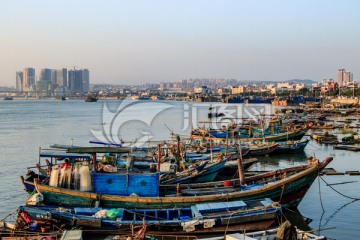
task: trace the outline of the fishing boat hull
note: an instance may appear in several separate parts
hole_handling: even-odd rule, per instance
[[[85,102],[97,102],[97,98],[95,97],[87,97],[83,100],[85,100]]]
[[[306,147],[310,140],[308,139],[301,141],[296,141],[279,143],[279,146],[271,153],[282,153],[280,154],[288,153],[292,154],[293,153],[302,153]]]
[[[338,141],[337,136],[336,136],[332,134],[324,133],[325,134],[321,133],[315,133],[311,135],[312,139],[313,139],[318,142],[321,143],[338,143]]]
[[[235,231],[240,228],[249,231],[267,229],[281,215],[281,208],[279,204],[273,202],[269,199],[258,199],[260,200],[222,202],[197,204],[187,208],[155,209],[127,209],[119,208],[115,209],[97,208],[69,208],[45,206],[33,206],[19,207],[19,212],[24,212],[29,215],[32,220],[46,221],[47,220],[54,222],[58,225],[64,225],[73,228],[111,230],[117,231],[128,230],[134,227],[146,225],[148,231],[160,232],[170,234],[202,233],[215,232]]]
[[[205,161],[201,162],[198,162],[197,166],[193,168],[191,168],[181,172],[167,172],[163,174],[161,174],[159,180],[161,184],[172,184],[185,183],[189,183],[194,181],[200,176],[205,173],[204,169],[208,162],[209,161]]]
[[[250,150],[249,155],[252,156],[260,156],[267,155],[275,151],[279,145],[280,144],[271,144],[273,145],[263,146],[259,146],[250,147]]]
[[[184,207],[188,207],[195,204],[213,202],[257,199],[260,198],[268,198],[290,207],[296,207],[301,201],[321,170],[327,166],[333,160],[330,156],[321,163],[315,163],[299,172],[290,176],[285,177],[282,179],[260,185],[248,186],[241,189],[237,187],[236,191],[224,194],[218,194],[195,196],[180,196],[180,191],[177,195],[153,197],[142,197],[134,195],[126,196],[121,196],[106,194],[100,194],[92,192],[81,192],[81,191],[48,186],[35,181],[36,190],[44,196],[44,203],[48,205],[73,206],[93,206],[97,200],[103,207],[118,208],[161,208]],[[247,179],[250,183],[256,176]],[[214,185],[219,183],[212,183]],[[206,185],[211,186],[211,184]]]
[[[270,135],[265,135],[265,137],[247,137],[243,135],[240,135],[240,136],[236,138],[240,140],[243,142],[247,142],[252,140],[259,141],[266,141],[270,142],[274,141],[276,142],[280,141],[293,140],[299,140],[305,135],[308,130],[308,128],[307,127],[298,130]],[[210,131],[210,133],[212,137],[211,139],[216,140],[220,140],[225,139],[227,134],[226,131]],[[204,135],[193,135],[194,138],[198,138],[203,139]],[[208,137],[208,133],[204,133],[206,137]]]
[[[253,140],[258,141],[262,141],[264,140],[269,142],[274,141],[276,142],[281,141],[285,141],[289,139],[298,140],[302,138],[306,133],[308,130],[308,128],[298,130],[284,133],[282,133],[266,136],[263,138],[243,138],[240,140],[244,141],[248,141]]]
[[[225,165],[227,161],[228,160],[222,160],[222,161],[215,163],[208,163],[206,167],[205,165],[204,172],[194,179],[194,182],[197,183],[209,182],[214,181],[214,180],[218,174],[223,168]]]
[[[230,179],[237,175],[238,169],[238,165],[237,160],[230,160],[232,161],[228,161],[220,171],[215,179],[223,180],[228,179]],[[246,171],[257,162],[257,159],[255,158],[251,158],[249,159],[243,159],[242,162],[243,167],[244,171]]]

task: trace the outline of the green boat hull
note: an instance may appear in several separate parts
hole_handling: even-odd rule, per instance
[[[229,193],[198,196],[171,196],[157,197],[123,196],[109,195],[92,193],[46,186],[41,184],[36,183],[37,190],[43,194],[44,198],[44,203],[48,205],[73,206],[81,206],[83,207],[94,206],[97,200],[101,206],[112,208],[161,208],[184,207],[188,207],[195,204],[201,203],[212,202],[256,199],[261,198],[269,198],[282,204],[289,207],[297,207],[316,178],[318,174],[333,158],[328,158],[327,164],[320,164],[308,168],[293,175],[278,181],[268,183],[261,186],[249,186],[245,189]]]

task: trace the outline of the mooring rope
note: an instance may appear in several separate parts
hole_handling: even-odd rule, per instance
[[[321,208],[322,206],[322,211],[325,212],[324,206],[323,205],[321,192],[320,185],[320,178],[319,180],[320,176],[320,171],[318,171],[318,188],[320,200]]]
[[[283,193],[284,193],[285,185],[284,184],[280,187],[282,187],[282,189],[280,197],[278,202],[280,203],[282,199]]]
[[[334,216],[338,213],[344,208],[353,203],[357,201],[355,200],[354,200],[350,201],[351,202],[345,204],[336,210],[335,210],[333,214],[329,216],[325,223],[321,225],[321,227],[324,226],[326,226]]]
[[[15,214],[16,212],[17,214],[18,208],[15,209],[15,210],[7,215],[2,219],[0,219],[0,223],[2,221],[4,221],[9,217]]]
[[[337,193],[346,198],[350,199],[355,200],[355,201],[360,200],[360,198],[356,198],[348,196],[340,192],[332,187],[330,183],[329,185],[320,175],[319,178],[325,182],[327,186],[328,186]]]

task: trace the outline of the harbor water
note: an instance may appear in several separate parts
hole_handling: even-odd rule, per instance
[[[0,101],[0,147],[1,151],[0,160],[0,219],[12,220],[10,214],[16,211],[17,207],[24,204],[28,196],[18,178],[25,174],[28,167],[34,167],[38,160],[39,148],[48,148],[52,144],[61,144],[85,146],[90,146],[90,140],[139,145],[145,144],[149,141],[171,140],[172,133],[179,134],[180,138],[187,138],[193,128],[209,125],[208,111],[209,107],[215,108],[226,115],[218,122],[212,121],[212,127],[225,125],[228,121],[226,117],[250,117],[255,119],[261,114],[269,115],[275,111],[275,107],[268,105],[256,105],[205,103],[194,103],[171,101],[127,101],[113,100],[93,102],[89,103],[82,100],[15,100],[11,101]],[[316,179],[298,208],[302,216],[312,220],[309,224],[310,229],[324,229],[315,233],[335,239],[357,239],[360,235],[360,201],[354,201],[353,198],[360,198],[360,176],[340,175],[329,176],[325,175]],[[321,160],[329,156],[335,158],[328,167],[333,168],[339,172],[352,171],[360,171],[360,153],[341,150],[333,150],[333,146],[320,144],[314,141],[310,141],[303,154],[287,155],[279,155],[259,157],[259,162],[252,170],[266,170],[306,164],[308,156],[315,156]],[[353,122],[359,123],[360,117],[354,116]],[[310,130],[307,135],[312,135]]]

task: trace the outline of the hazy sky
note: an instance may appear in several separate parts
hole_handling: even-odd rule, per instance
[[[296,78],[318,80],[325,78],[335,78],[338,67],[353,72],[355,80],[360,80],[360,1],[306,0],[249,0],[245,1],[237,0],[139,0],[117,1],[105,0],[92,1],[88,0],[31,0],[0,0],[0,86],[15,86],[15,72],[26,67],[35,67],[37,76],[41,68],[77,67],[90,69],[90,83],[130,84],[147,82],[176,81],[188,78],[234,78],[240,80],[284,80]]]

